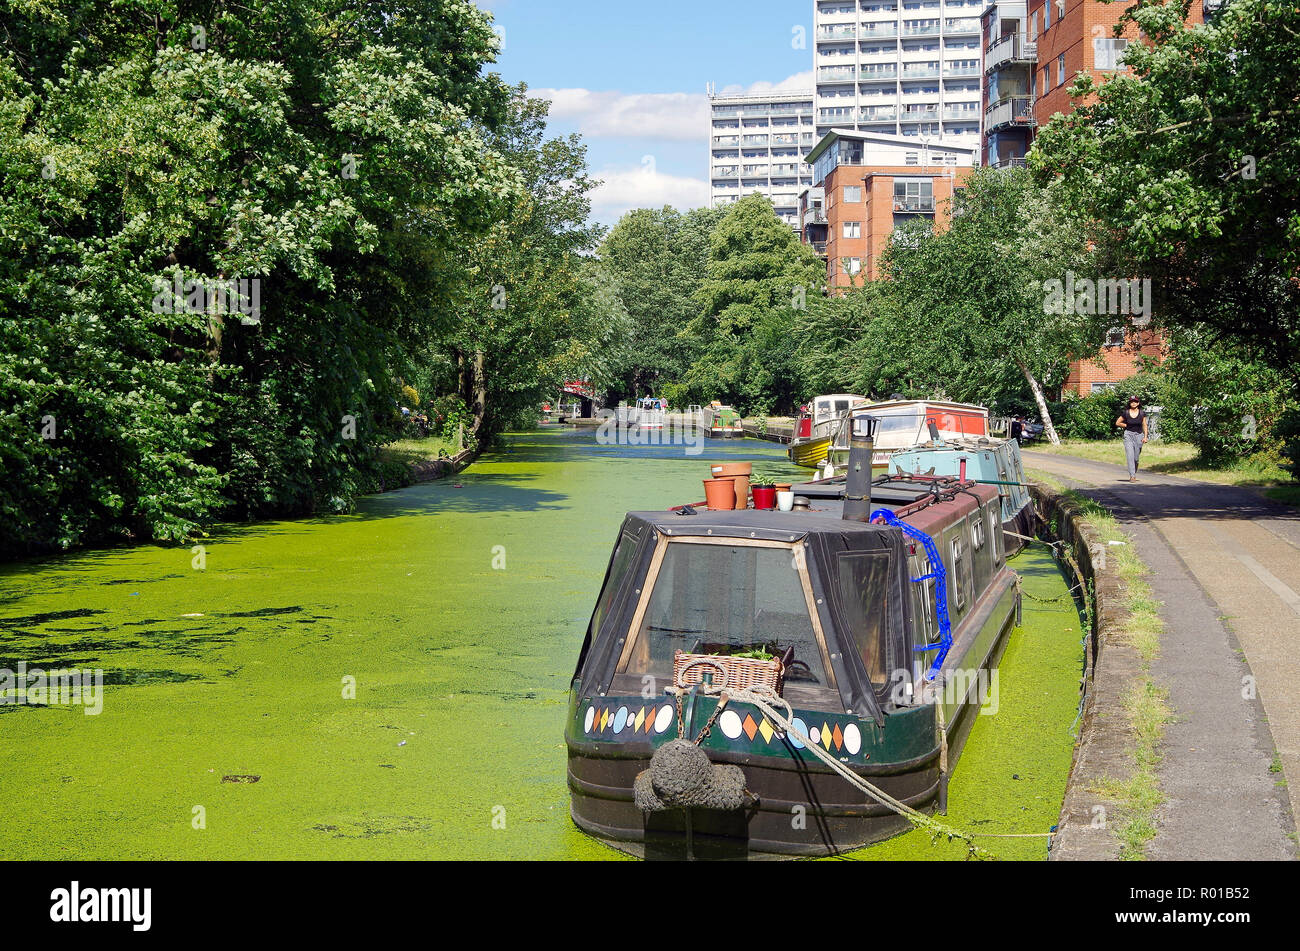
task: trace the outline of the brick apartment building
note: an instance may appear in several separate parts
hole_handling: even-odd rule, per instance
[[[814,147],[805,160],[813,164],[813,185],[800,194],[799,221],[801,239],[827,259],[827,285],[833,291],[878,278],[878,262],[894,229],[907,221],[921,219],[943,228],[953,192],[971,173],[977,148],[975,142],[961,145],[910,137],[834,128]]]
[[[1139,40],[1136,24],[1126,23],[1120,37],[1113,30],[1132,3],[1103,3],[1098,0],[1027,0],[1024,47],[1036,49],[1036,62],[1031,65],[1030,92],[1035,127],[1041,127],[1057,113],[1068,114],[1079,104],[1070,98],[1068,90],[1080,72],[1088,73],[1100,85],[1123,68],[1123,54],[1128,45]],[[1165,344],[1158,334],[1130,326],[1115,327],[1100,352],[1107,366],[1104,370],[1096,357],[1072,361],[1061,390],[1083,396],[1114,387],[1138,371],[1144,358],[1158,362],[1164,359]],[[1218,4],[1211,0],[1202,9],[1193,4],[1187,23],[1202,23],[1205,11],[1212,11]]]

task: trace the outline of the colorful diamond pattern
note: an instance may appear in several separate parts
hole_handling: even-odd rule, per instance
[[[759,733],[763,736],[765,742],[770,744],[772,736],[776,732],[773,727],[769,722],[765,716],[758,728]]]
[[[757,732],[758,726],[750,714],[747,714],[741,726],[748,737],[752,741]]]

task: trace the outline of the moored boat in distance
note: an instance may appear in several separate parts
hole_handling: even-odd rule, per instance
[[[708,438],[730,438],[744,435],[741,416],[736,410],[717,401],[713,401],[710,405],[702,410],[703,427]]]
[[[841,471],[847,464],[852,419],[861,416],[869,416],[877,420],[877,431],[872,466],[883,469],[889,465],[890,457],[894,452],[920,445],[930,440],[987,436],[989,432],[989,413],[986,407],[936,400],[893,400],[854,407],[840,422],[830,454],[830,462]]]
[[[816,397],[806,406],[796,422],[793,436],[787,450],[788,457],[793,464],[807,468],[817,468],[824,464],[829,457],[833,441],[841,420],[851,407],[866,403],[866,397],[850,394],[829,394]]]
[[[699,503],[663,512],[628,512],[618,535],[571,683],[565,733],[572,818],[581,829],[620,849],[645,857],[748,857],[838,854],[910,829],[906,808],[931,812],[945,800],[947,777],[957,761],[1009,632],[1019,619],[1019,591],[1002,541],[1000,499],[995,487],[953,479],[903,475],[870,478],[869,424],[859,423],[849,476],[834,494],[824,484],[817,499],[804,494],[821,482],[794,488],[803,497],[792,511],[709,511]],[[904,809],[871,801],[840,770],[894,798]]]

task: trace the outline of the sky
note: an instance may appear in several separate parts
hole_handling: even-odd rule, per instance
[[[581,133],[588,148],[588,162],[594,177],[604,182],[592,195],[594,220],[609,225],[630,208],[672,205],[683,210],[708,204],[708,82],[719,94],[812,88],[812,0],[745,0],[731,3],[703,0],[477,0],[494,17],[504,44],[497,63],[488,67],[510,83],[527,82],[531,93],[552,100],[549,129],[554,134]]]

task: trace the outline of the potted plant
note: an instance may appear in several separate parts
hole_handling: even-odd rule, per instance
[[[752,480],[751,485],[754,509],[771,510],[776,506],[776,480],[769,476],[759,475]]]

